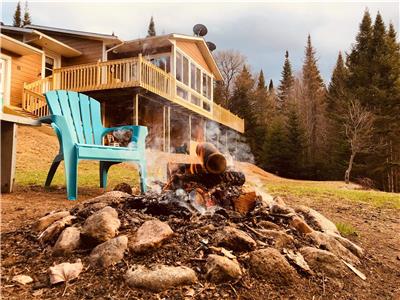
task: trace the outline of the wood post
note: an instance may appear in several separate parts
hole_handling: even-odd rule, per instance
[[[139,96],[140,95],[136,94],[134,96],[134,124],[138,126],[139,124]]]
[[[14,183],[15,175],[16,153],[16,145],[17,125],[11,122],[1,121],[1,193],[8,193],[12,192]]]

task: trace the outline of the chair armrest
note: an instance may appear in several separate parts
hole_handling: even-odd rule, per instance
[[[40,117],[38,120],[39,122],[47,124],[51,124],[52,122],[52,120],[51,115],[47,115],[49,116]]]
[[[51,125],[55,130],[59,138],[62,145],[64,151],[64,147],[69,147],[67,148],[73,147],[77,143],[76,136],[72,136],[72,130],[69,126],[64,116],[58,115],[52,115],[50,116],[51,120]]]
[[[108,128],[104,128],[103,132],[102,133],[102,137],[106,134],[113,131],[120,130],[130,130],[132,131],[132,135],[131,142],[135,142],[136,143],[138,147],[142,147],[145,148],[145,139],[148,133],[148,130],[146,126],[126,125],[125,126],[121,126]]]

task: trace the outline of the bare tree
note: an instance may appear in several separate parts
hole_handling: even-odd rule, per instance
[[[232,90],[234,80],[239,73],[241,72],[246,61],[246,57],[239,52],[235,50],[225,50],[216,52],[215,57],[217,63],[222,74],[223,80],[223,98],[224,106],[226,106]]]
[[[361,105],[359,101],[352,101],[348,105],[347,109],[344,116],[344,124],[345,134],[348,142],[350,146],[351,153],[347,169],[345,172],[345,181],[347,185],[350,179],[350,175],[353,165],[354,159],[357,153],[367,152],[371,152],[376,146],[372,141],[373,131],[373,126],[375,118],[374,115]]]

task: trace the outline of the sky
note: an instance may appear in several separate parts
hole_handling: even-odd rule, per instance
[[[208,31],[204,39],[214,42],[219,50],[235,49],[245,55],[253,73],[263,69],[266,80],[273,79],[275,86],[279,82],[285,53],[288,49],[293,68],[297,73],[302,66],[307,35],[310,34],[323,78],[328,83],[339,51],[349,52],[357,34],[359,24],[366,8],[374,19],[379,10],[386,25],[391,21],[399,32],[399,1],[371,2],[367,1],[347,2],[302,2],[296,1],[284,2],[204,1],[200,2],[176,1],[150,1],[144,2],[124,1],[103,1],[28,1],[33,24],[104,33],[113,33],[125,40],[146,37],[150,16],[154,17],[157,34],[176,33],[193,35],[192,26],[198,23],[206,24]],[[1,2],[2,23],[11,24],[16,2]]]

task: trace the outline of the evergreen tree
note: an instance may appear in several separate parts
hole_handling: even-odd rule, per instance
[[[28,2],[25,3],[24,15],[23,22],[23,26],[28,25],[32,24],[31,23],[31,18],[28,7]]]
[[[13,21],[13,26],[17,27],[21,27],[22,24],[21,19],[21,6],[19,1],[17,4],[17,6],[14,14]]]
[[[155,24],[154,22],[153,15],[150,20],[150,22],[148,28],[148,33],[147,37],[156,36]]]
[[[294,77],[292,73],[292,69],[291,64],[289,60],[289,53],[287,50],[285,54],[285,59],[282,72],[281,74],[282,76],[278,90],[279,108],[283,108],[288,101],[292,93],[293,89],[294,81]]]
[[[265,89],[265,80],[263,70],[261,69],[260,73],[258,78],[257,89]]]
[[[302,156],[304,148],[304,131],[300,121],[297,107],[295,105],[291,105],[289,109],[287,121],[287,152],[289,167],[288,165],[287,176],[293,178],[297,178],[301,177],[302,160],[303,160]]]
[[[288,176],[287,171],[289,168],[288,141],[283,119],[278,117],[273,120],[267,132],[263,145],[263,167],[268,171],[276,174],[282,176]]]
[[[272,78],[269,83],[268,90],[270,92],[272,92],[274,88],[273,82]]]
[[[301,105],[303,112],[307,141],[307,150],[306,154],[307,162],[312,171],[310,176],[314,177],[318,177],[321,172],[321,165],[325,160],[324,154],[325,140],[326,121],[325,116],[325,87],[317,65],[317,61],[315,57],[315,50],[312,45],[310,35],[308,35],[307,43],[305,51],[305,59],[302,70],[303,92],[304,101]]]

